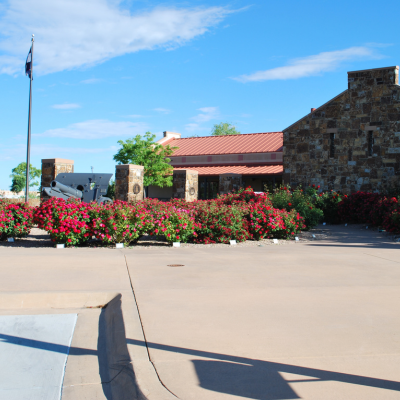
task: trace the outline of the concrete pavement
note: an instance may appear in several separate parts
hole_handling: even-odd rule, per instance
[[[400,315],[400,246],[373,232],[344,226],[328,227],[330,240],[260,247],[126,249],[122,250],[98,249],[0,249],[0,314],[19,314],[32,301],[31,314],[45,309],[54,312],[78,312],[78,320],[72,346],[77,349],[67,361],[65,398],[129,398],[174,399],[173,394],[183,400],[234,399],[241,398],[277,400],[282,399],[398,399],[400,395],[400,353],[399,349]],[[121,341],[122,334],[127,346],[105,356],[99,356]],[[104,308],[88,308],[109,302],[112,306]],[[108,364],[107,371],[100,371],[99,362]],[[183,264],[183,267],[169,267],[168,264]],[[132,286],[140,313],[139,318]],[[122,304],[116,293],[122,293]],[[95,397],[91,388],[97,386]],[[110,326],[119,327],[115,332]]]

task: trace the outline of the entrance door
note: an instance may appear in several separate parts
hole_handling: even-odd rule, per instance
[[[204,200],[209,199],[213,199],[217,197],[219,189],[219,178],[217,177],[200,177],[199,180],[199,199],[203,199]]]

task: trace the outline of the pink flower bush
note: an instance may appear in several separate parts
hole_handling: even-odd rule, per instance
[[[33,210],[31,207],[24,203],[20,203],[14,204],[0,199],[0,240],[4,240],[10,237],[18,238],[27,236],[30,232],[32,226]]]
[[[34,222],[38,227],[47,231],[50,235],[52,241],[70,246],[80,245],[91,239],[91,232],[89,224],[90,218],[88,212],[89,204],[73,201],[65,202],[64,200],[56,198],[51,198],[40,205],[36,210],[34,216]]]

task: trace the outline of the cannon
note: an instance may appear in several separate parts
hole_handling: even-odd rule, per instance
[[[67,200],[71,198],[75,199],[79,199],[87,203],[95,201],[99,204],[105,204],[113,201],[109,198],[105,197],[112,174],[76,173],[61,173],[52,181],[50,186],[42,189],[47,196],[60,198]]]

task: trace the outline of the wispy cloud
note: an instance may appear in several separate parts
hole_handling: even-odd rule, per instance
[[[158,113],[166,115],[166,114],[170,114],[171,112],[171,110],[164,108],[154,108],[154,111],[158,112]]]
[[[219,118],[220,115],[218,107],[203,107],[198,109],[199,113],[195,116],[190,119],[194,121],[193,123],[189,123],[185,125],[185,130],[188,132],[192,132],[209,130],[211,128],[202,126],[201,124],[215,119]]]
[[[0,18],[0,31],[2,35],[0,42],[0,73],[14,74],[22,71],[25,59],[29,48],[27,39],[33,32],[35,36],[35,55],[34,59],[35,69],[39,74],[43,74],[81,67],[96,65],[114,57],[143,50],[149,50],[162,47],[170,49],[184,44],[188,41],[206,32],[225,18],[231,11],[224,7],[203,7],[181,8],[169,6],[157,7],[150,10],[131,12],[123,8],[119,0],[77,0],[59,1],[37,0],[9,0]]]
[[[103,81],[103,79],[94,78],[90,78],[90,79],[83,80],[79,83],[88,84],[93,84],[98,83]]]
[[[215,119],[219,117],[219,111],[218,107],[204,107],[197,110],[201,112],[199,114],[191,118],[197,123],[207,122],[213,119]]]
[[[143,123],[123,122],[114,122],[107,120],[90,120],[72,124],[64,128],[49,129],[42,133],[38,134],[34,134],[34,136],[39,137],[69,138],[74,139],[89,139],[87,140],[102,139],[108,137],[123,137],[130,136],[132,137],[138,134],[142,134],[148,129],[147,125]]]
[[[51,106],[52,108],[57,109],[65,110],[76,109],[82,107],[78,104],[74,103],[70,103],[66,104],[56,104]]]
[[[201,130],[203,130],[205,129],[199,126],[201,125],[194,123],[190,123],[185,125],[185,130],[189,132],[193,132]]]
[[[353,47],[342,50],[327,52],[323,52],[319,54],[291,60],[288,65],[236,77],[234,79],[240,82],[250,82],[272,80],[279,80],[296,79],[320,74],[328,71],[332,71],[339,67],[344,61],[355,61],[365,59],[376,59],[383,58],[373,47],[363,46],[358,47]]]

